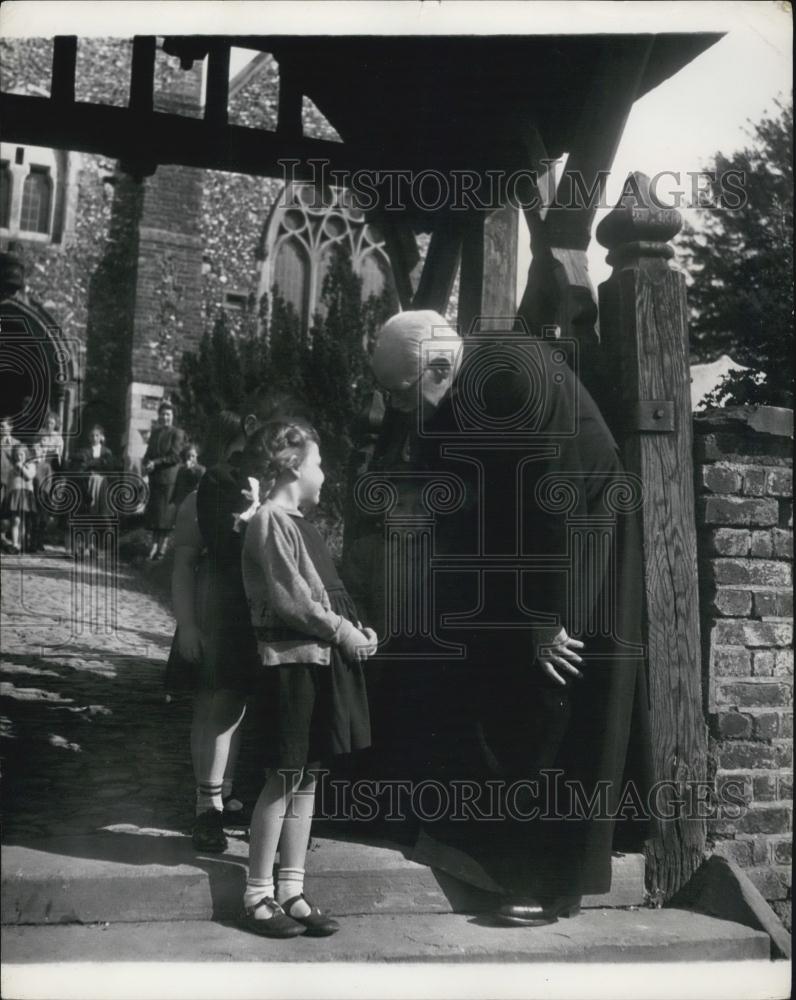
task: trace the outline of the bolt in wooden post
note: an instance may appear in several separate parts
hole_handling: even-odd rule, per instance
[[[649,178],[636,172],[628,177],[620,203],[597,227],[597,239],[610,251],[607,258],[614,272],[599,288],[601,335],[607,370],[612,373],[616,404],[607,415],[620,442],[627,470],[640,476],[645,494],[642,513],[645,608],[645,640],[648,647],[653,748],[657,780],[676,783],[657,797],[661,808],[672,812],[674,818],[661,820],[661,837],[647,853],[648,884],[654,899],[668,899],[687,881],[704,858],[705,820],[693,817],[697,794],[685,784],[705,780],[707,735],[702,703],[689,363],[685,276],[668,265],[674,251],[668,243],[679,231],[682,219],[676,210],[655,208],[649,196]]]

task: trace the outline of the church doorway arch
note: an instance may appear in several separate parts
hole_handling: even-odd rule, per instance
[[[65,441],[66,453],[70,450],[70,441],[79,431],[77,415],[79,411],[77,343],[65,340],[60,328],[50,313],[33,300],[13,297],[0,301],[0,416],[12,419],[15,438],[29,442],[43,426],[48,412],[55,412]]]

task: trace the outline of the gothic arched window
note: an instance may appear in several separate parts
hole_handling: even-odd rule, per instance
[[[264,261],[258,295],[271,294],[275,286],[286,300],[292,303],[301,319],[302,329],[307,330],[315,313],[323,313],[322,290],[334,247],[345,244],[350,251],[353,269],[363,280],[363,300],[372,295],[380,295],[387,286],[394,291],[394,282],[382,235],[376,227],[366,222],[365,216],[345,190],[330,188],[323,197],[312,185],[295,183],[283,189],[272,210],[266,225],[261,251]]]
[[[20,217],[20,229],[31,232],[42,233],[48,233],[50,226],[52,183],[49,173],[49,169],[33,165],[24,181]]]
[[[273,269],[272,287],[276,285],[284,299],[292,304],[301,320],[302,329],[306,329],[309,317],[309,305],[310,263],[306,249],[299,239],[289,237],[281,242],[276,252]]]
[[[0,237],[36,244],[62,244],[72,238],[75,223],[77,183],[81,159],[79,154],[38,146],[24,146],[3,142],[0,146]]]

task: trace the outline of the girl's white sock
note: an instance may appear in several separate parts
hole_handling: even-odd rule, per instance
[[[276,898],[279,903],[283,904],[293,897],[303,893],[305,869],[297,867],[279,867],[277,881]],[[310,906],[303,900],[298,900],[292,906],[288,915],[294,917],[300,917],[307,916],[310,912]]]
[[[249,877],[246,882],[246,886],[244,894],[244,907],[248,908],[252,907],[264,897],[274,898],[274,882],[273,877],[269,878],[259,879]],[[254,914],[256,919],[268,919],[273,916],[273,912],[266,905],[257,909]]]

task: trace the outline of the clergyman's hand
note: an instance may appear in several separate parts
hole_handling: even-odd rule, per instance
[[[537,661],[543,672],[558,684],[565,686],[573,677],[582,678],[582,674],[577,665],[582,664],[582,660],[576,651],[584,649],[584,643],[569,636],[563,627],[553,641],[540,647],[537,656]]]

